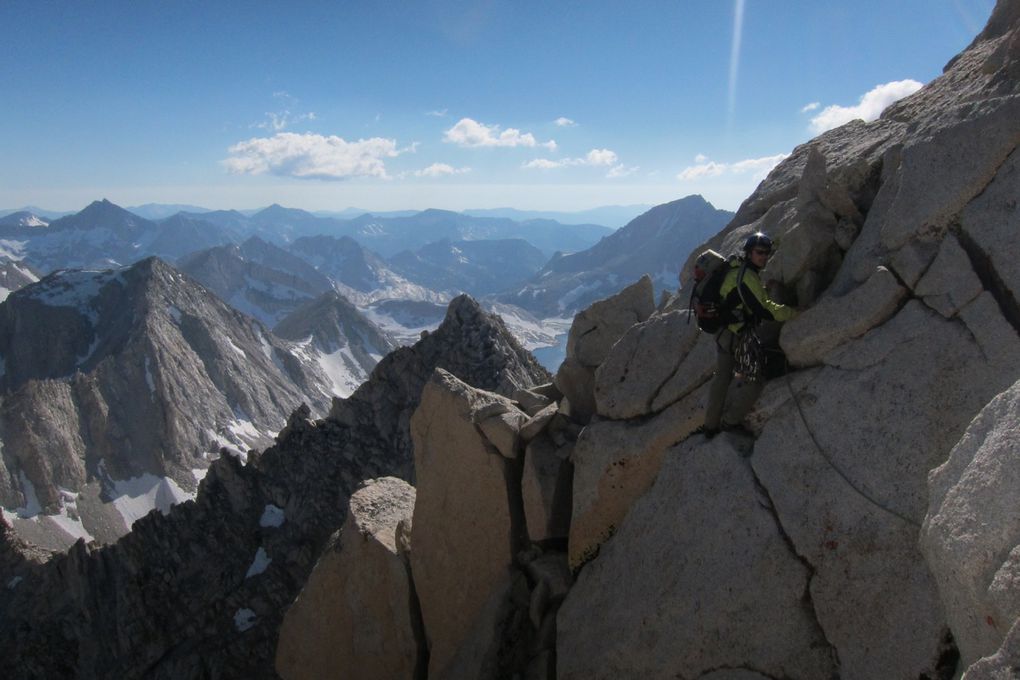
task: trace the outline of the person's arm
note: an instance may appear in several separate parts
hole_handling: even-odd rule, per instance
[[[756,317],[764,320],[787,321],[795,317],[797,313],[795,309],[789,306],[780,304],[769,299],[757,275],[746,271],[740,281],[740,290],[741,298],[745,304]]]

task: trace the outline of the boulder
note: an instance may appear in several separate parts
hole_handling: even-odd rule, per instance
[[[821,626],[839,654],[842,678],[911,677],[937,672],[947,626],[935,583],[916,545],[918,533],[927,503],[927,473],[946,457],[984,401],[1000,390],[1020,359],[1020,339],[1003,336],[1003,351],[989,356],[967,327],[930,312],[920,301],[911,301],[892,319],[834,354],[803,389],[768,421],[755,445],[752,464],[774,503],[781,522],[797,551],[815,571],[811,592]]]
[[[651,402],[651,413],[657,413],[686,396],[711,379],[717,364],[717,349],[715,334],[700,333],[695,343],[678,367],[657,392]]]
[[[559,403],[560,411],[566,414],[575,422],[583,424],[588,422],[595,413],[597,408],[594,393],[595,370],[568,356],[560,365],[554,380],[555,386],[562,393],[563,397]]]
[[[597,554],[602,543],[615,532],[631,507],[653,484],[667,449],[690,435],[703,421],[703,410],[708,390],[707,386],[676,403],[652,418],[642,421],[598,421],[583,429],[574,449],[573,505],[568,550],[570,567],[575,570]]]
[[[808,366],[821,363],[830,352],[884,322],[894,314],[908,293],[889,270],[881,266],[866,282],[842,297],[826,296],[815,305],[784,325],[779,342],[792,366]]]
[[[506,612],[505,597],[511,588],[511,569],[520,520],[508,501],[508,463],[475,427],[475,416],[500,397],[472,388],[438,367],[423,391],[420,405],[411,420],[418,497],[414,509],[411,564],[430,653],[428,677],[485,677],[481,671],[491,665],[501,631],[500,623]]]
[[[613,419],[625,419],[649,414],[664,384],[673,377],[702,334],[686,312],[675,311],[650,318],[629,328],[614,346],[601,366],[596,370],[594,391],[598,415]],[[688,366],[685,375],[691,373]],[[690,385],[691,390],[698,385]]]
[[[550,400],[551,401],[557,401],[564,395],[558,390],[553,382],[548,382],[529,388],[528,391]]]
[[[972,267],[968,256],[954,235],[948,233],[943,241],[936,257],[928,270],[915,287],[914,294],[924,299],[925,303],[947,318],[954,316],[967,304],[983,292],[982,284]]]
[[[414,679],[419,658],[420,624],[411,606],[412,590],[408,565],[396,541],[398,523],[410,521],[415,501],[415,490],[403,480],[388,477],[369,481],[351,497],[349,512],[343,527],[317,562],[305,586],[285,615],[276,654],[276,669],[285,680],[305,678],[347,678],[369,680]]]
[[[1020,616],[1020,467],[1016,464],[1020,452],[1020,381],[990,402],[972,422],[946,462],[929,475],[929,509],[925,520],[920,543],[938,587],[965,666],[994,653],[1000,647],[1009,628]]]
[[[995,654],[985,657],[967,668],[965,675],[966,680],[1014,680],[1017,676],[1017,670],[1020,666],[1020,619],[1013,624],[1000,649]]]
[[[655,485],[636,504],[597,558],[583,569],[558,614],[557,676],[560,680],[635,679],[700,676],[722,668],[753,668],[767,677],[825,678],[834,675],[838,666],[805,598],[811,572],[790,547],[751,468],[726,434],[707,443],[700,437],[669,449]]]
[[[513,399],[520,404],[521,409],[530,416],[535,414],[550,404],[553,400],[546,396],[531,390],[522,389],[517,391],[513,395]]]
[[[522,424],[520,431],[520,436],[525,442],[529,442],[537,436],[550,425],[550,423],[558,413],[560,407],[555,403],[551,403]]]
[[[567,358],[574,358],[584,366],[594,369],[604,361],[612,347],[630,327],[649,318],[655,310],[653,287],[650,277],[645,275],[638,281],[611,297],[593,303],[590,307],[576,315],[569,332],[566,353]]]
[[[520,429],[528,421],[528,417],[518,409],[514,408],[502,413],[493,414],[478,421],[477,425],[488,440],[505,458],[512,459],[518,456],[521,446]]]
[[[571,504],[571,488],[573,472],[573,465],[558,454],[557,447],[551,439],[545,436],[538,436],[528,443],[524,459],[521,488],[524,510],[530,540],[536,542],[567,537],[570,526]]]

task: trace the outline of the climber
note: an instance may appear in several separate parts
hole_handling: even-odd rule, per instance
[[[761,232],[756,232],[745,239],[741,258],[731,258],[728,271],[720,289],[720,297],[727,309],[735,310],[739,321],[724,328],[717,333],[715,340],[717,347],[717,368],[711,385],[704,425],[696,431],[711,438],[721,430],[744,430],[742,420],[752,407],[763,389],[766,376],[763,370],[765,350],[772,353],[779,352],[778,343],[780,323],[795,317],[796,309],[775,302],[767,296],[759,274],[771,255],[773,246],[772,238]],[[728,389],[736,372],[738,381],[727,404]]]

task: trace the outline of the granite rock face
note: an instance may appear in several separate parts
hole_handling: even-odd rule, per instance
[[[414,509],[411,562],[428,642],[430,677],[483,677],[485,668],[495,668],[503,605],[489,600],[509,591],[512,576],[510,570],[516,546],[521,543],[520,507],[512,509],[508,496],[509,461],[492,446],[474,425],[480,414],[499,403],[497,396],[472,388],[446,372],[438,369],[423,391],[421,403],[411,422],[419,499]],[[478,649],[472,654],[458,654],[475,631],[489,637],[470,640]]]
[[[990,402],[972,422],[946,462],[929,475],[929,507],[921,537],[921,545],[936,581],[965,666],[995,653],[1003,643],[1007,632],[1020,618],[1020,448],[1020,385],[1019,381]]]
[[[420,622],[416,608],[412,607],[413,590],[405,545],[398,540],[398,532],[410,524],[416,492],[407,483],[395,478],[380,478],[368,482],[351,496],[347,518],[341,530],[332,539],[313,569],[301,593],[288,610],[282,624],[276,655],[276,669],[285,680],[324,678],[353,678],[359,680],[387,680],[399,678],[414,678],[422,651]]]
[[[601,678],[697,677],[719,668],[754,668],[768,677],[828,678],[836,668],[834,655],[804,598],[811,574],[784,536],[767,496],[758,483],[750,466],[728,436],[720,436],[707,445],[695,440],[668,450],[661,471],[652,489],[636,502],[611,541],[581,573],[559,613],[557,677],[562,679]]]
[[[999,489],[1000,505],[981,501],[999,488],[970,489],[996,465],[970,450],[974,467],[952,463],[951,453],[987,403],[1020,378],[1020,308],[1017,304],[1017,263],[1009,247],[1016,239],[1020,80],[1020,2],[1004,0],[997,4],[990,26],[940,77],[871,123],[852,122],[794,150],[744,203],[728,227],[691,253],[686,270],[704,247],[733,253],[748,233],[761,229],[778,238],[779,248],[763,273],[773,298],[805,310],[783,330],[781,343],[797,373],[769,384],[747,422],[755,439],[741,439],[756,483],[784,542],[803,568],[814,633],[832,650],[831,667],[806,673],[803,677],[950,677],[956,667],[957,644],[967,664],[998,649],[1015,618],[1016,574],[1010,492]],[[671,446],[691,432],[664,417],[697,394],[715,357],[698,342],[686,342],[669,305],[623,334],[596,371],[597,418],[588,423],[575,448],[570,564],[581,572],[561,611],[557,670],[564,677],[596,677],[606,669],[634,667],[653,677],[696,677],[714,667],[700,664],[701,647],[671,664],[653,643],[712,622],[714,610],[702,608],[671,621],[664,613],[683,598],[662,597],[675,582],[669,576],[632,578],[682,540],[640,538],[652,532],[645,508],[672,471]],[[753,670],[771,678],[799,675],[754,661],[750,650],[718,665]],[[693,436],[680,446],[695,469],[719,444]],[[763,551],[750,536],[738,536],[732,550]],[[705,482],[689,493],[712,499],[718,485]],[[930,499],[928,473],[948,460],[952,471],[935,475]],[[724,569],[714,563],[686,579],[707,578]],[[926,510],[931,514],[923,551],[917,547]],[[670,528],[686,533],[689,517],[676,517]],[[734,587],[728,604],[738,603],[745,592]],[[728,526],[723,515],[708,521],[715,528]],[[1011,416],[1000,414],[987,420],[1011,424]],[[605,463],[626,460],[621,472]],[[631,530],[640,515],[648,524]],[[1011,472],[996,475],[1009,485]],[[673,503],[690,502],[674,493]]]
[[[578,423],[586,423],[596,411],[595,382],[595,370],[606,359],[614,345],[634,324],[647,320],[655,310],[651,278],[645,275],[640,280],[608,298],[598,301],[576,315],[568,336],[565,360],[556,374],[555,385],[566,399],[567,406],[563,409]]]

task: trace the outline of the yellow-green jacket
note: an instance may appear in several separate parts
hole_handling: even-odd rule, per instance
[[[796,310],[791,307],[777,303],[768,298],[757,271],[753,264],[733,258],[729,263],[730,268],[720,288],[720,297],[729,309],[738,310],[738,316],[742,316],[742,320],[727,326],[731,332],[738,333],[747,321],[753,319],[757,322],[764,320],[787,321],[796,316]],[[738,278],[741,279],[742,287],[738,291]],[[741,267],[744,271],[741,277]]]

